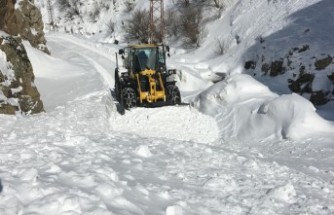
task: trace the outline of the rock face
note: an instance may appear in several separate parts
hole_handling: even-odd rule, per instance
[[[260,43],[261,47],[257,50],[261,50],[256,58],[251,60],[246,61],[244,67],[248,73],[255,76],[259,79],[264,76],[271,76],[274,82],[284,83],[288,88],[292,92],[298,93],[311,101],[315,105],[323,105],[334,99],[334,56],[331,54],[314,55],[311,48],[308,44],[292,48],[282,56],[277,59],[274,58],[265,54],[267,49],[264,43]]]
[[[19,38],[8,37],[5,39],[0,39],[0,102],[0,114],[15,114],[16,111],[27,114],[31,114],[38,113],[43,111],[43,104],[40,99],[40,95],[34,83],[34,76],[32,66],[28,58],[26,51]]]
[[[7,0],[0,0],[0,29],[3,29],[5,21],[6,10],[7,4]]]
[[[4,31],[11,35],[16,35],[14,36],[20,35],[24,39],[29,41],[33,47],[37,48],[49,54],[49,52],[46,46],[46,42],[43,30],[44,24],[42,20],[42,16],[38,8],[34,4],[34,0],[22,0],[17,2],[16,0],[0,0],[0,4],[6,5],[6,9],[4,17],[4,22],[3,26]],[[0,25],[1,28],[1,22]]]
[[[17,113],[32,114],[44,111],[43,104],[40,99],[40,95],[34,83],[34,76],[32,67],[24,47],[22,44],[22,39],[29,41],[33,47],[37,48],[47,53],[49,53],[46,47],[46,42],[43,30],[44,25],[42,21],[42,17],[40,11],[35,6],[33,0],[22,0],[18,1],[14,0],[0,0],[0,114],[13,114]]]

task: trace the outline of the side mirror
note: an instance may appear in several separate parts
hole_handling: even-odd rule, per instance
[[[170,48],[167,44],[165,47],[166,48],[167,56],[168,57],[170,57]]]
[[[124,49],[120,49],[119,52],[120,55],[123,55],[125,53]]]

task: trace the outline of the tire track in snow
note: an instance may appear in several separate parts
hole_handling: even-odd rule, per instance
[[[105,81],[108,87],[112,87],[114,84],[114,70],[116,66],[115,62],[111,59],[111,57],[104,54],[103,55],[103,50],[98,50],[98,48],[93,47],[79,43],[73,39],[71,39],[67,36],[61,35],[63,36],[59,36],[52,34],[53,35],[46,37],[50,40],[57,41],[58,44],[69,50],[72,46],[72,50],[76,52],[79,55],[86,59],[95,67],[97,72],[101,74],[101,75]]]

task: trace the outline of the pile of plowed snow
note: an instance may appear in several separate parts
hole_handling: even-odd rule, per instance
[[[110,123],[113,130],[123,132],[134,134],[146,137],[157,137],[168,138],[177,140],[192,141],[203,143],[209,143],[218,139],[219,131],[215,119],[201,113],[197,110],[189,106],[167,106],[169,107],[153,108],[136,108],[126,111],[125,115],[114,114],[110,119]]]
[[[316,133],[329,134],[334,133],[334,124],[321,118],[316,112],[314,106],[307,100],[296,94],[285,95],[279,96],[273,93],[265,86],[248,75],[240,74],[232,76],[208,89],[197,97],[194,103],[195,107],[203,112],[216,117],[221,134],[224,139],[228,139],[235,138],[241,140],[251,139],[276,138],[286,138],[297,139],[309,137]]]

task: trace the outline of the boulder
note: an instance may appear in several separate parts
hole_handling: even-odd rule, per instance
[[[20,35],[24,39],[29,41],[33,47],[37,48],[49,54],[49,52],[46,46],[46,42],[45,35],[43,29],[44,29],[44,25],[41,14],[38,8],[34,4],[34,0],[23,0],[16,2],[16,0],[0,0],[3,5],[6,5],[6,10],[3,15],[4,17],[3,30],[9,34],[16,36]],[[1,28],[1,22],[0,24],[0,30]]]
[[[280,60],[272,62],[270,69],[270,76],[275,77],[273,76],[277,76],[281,74],[284,74],[285,70],[285,68],[283,66],[283,60]]]
[[[330,99],[328,91],[327,93],[326,93],[322,91],[316,91],[318,92],[313,92],[311,95],[310,100],[313,104],[318,105],[323,105],[327,103]]]
[[[328,55],[327,57],[320,59],[316,60],[315,65],[314,63],[316,70],[322,70],[326,68],[333,62],[333,58],[332,57]]]
[[[32,66],[28,58],[27,54],[20,38],[8,36],[8,37],[0,39],[0,114],[15,114],[16,111],[26,114],[32,114],[44,111],[43,104],[40,99],[40,95],[34,83],[34,76]]]
[[[35,5],[33,0],[22,0],[18,1],[14,0],[0,0],[0,114],[13,114],[17,113],[30,114],[38,113],[44,111],[43,104],[40,99],[40,95],[34,83],[34,78],[33,69],[23,45],[22,44],[22,39],[29,41],[32,46],[49,54],[49,52],[46,46],[46,42],[43,30],[44,26],[41,13]]]

